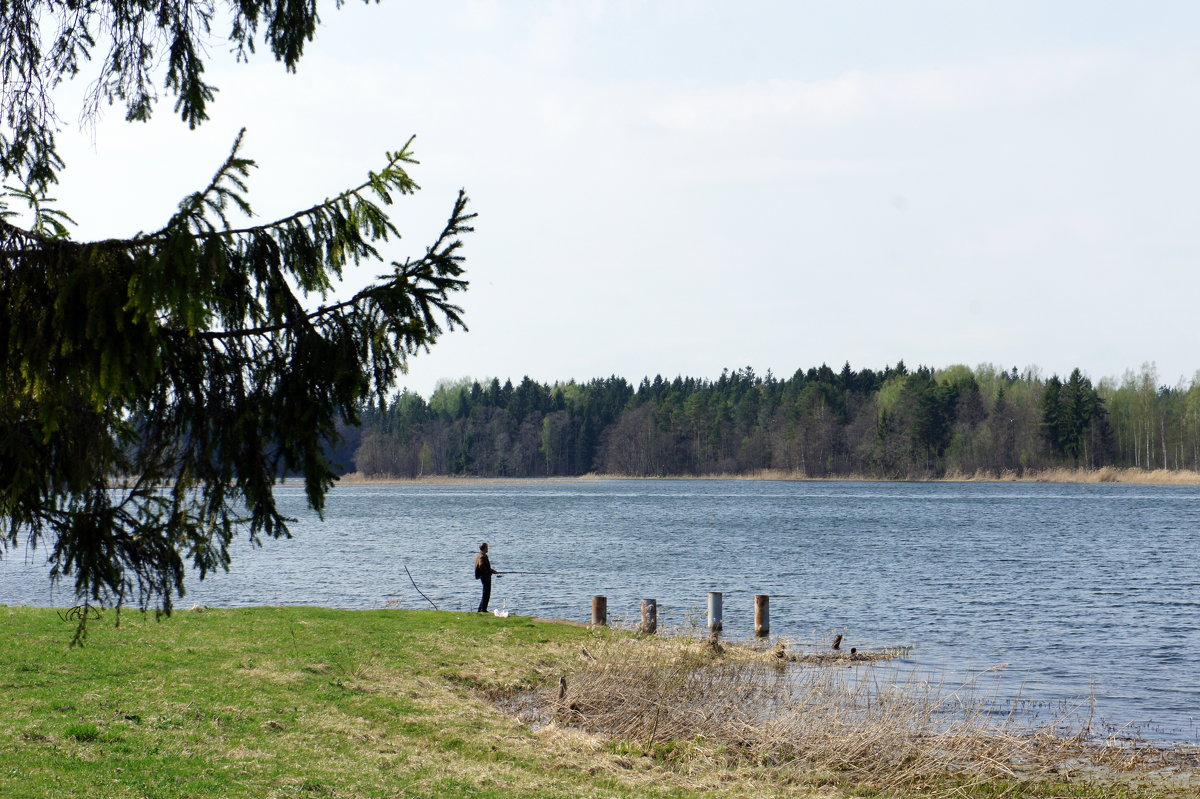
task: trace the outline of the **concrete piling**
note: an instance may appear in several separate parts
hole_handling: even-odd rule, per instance
[[[722,609],[722,600],[723,596],[721,592],[708,592],[708,620],[707,627],[710,632],[717,632],[721,631],[723,626]]]

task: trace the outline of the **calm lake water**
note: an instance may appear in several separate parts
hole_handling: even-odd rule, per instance
[[[1132,726],[1149,738],[1200,744],[1200,488],[1110,485],[599,480],[595,481],[485,481],[447,485],[343,486],[332,491],[324,523],[305,511],[301,486],[289,484],[278,489],[283,505],[298,518],[293,539],[235,548],[231,572],[192,582],[180,606],[304,605],[346,608],[428,607],[403,570],[440,609],[473,610],[479,596],[470,565],[479,541],[489,540],[495,568],[547,573],[499,578],[491,605],[520,614],[588,620],[592,595],[607,595],[610,617],[637,618],[641,597],[658,598],[661,624],[701,624],[708,591],[723,591],[726,636],[745,637],[752,631],[753,594],[771,595],[771,635],[812,642],[843,632],[847,647],[912,646],[903,664],[942,675],[949,683],[1005,663],[999,690],[1050,704],[1094,700],[1099,721]],[[43,554],[16,550],[0,562],[0,604],[72,605],[67,586],[49,587]]]

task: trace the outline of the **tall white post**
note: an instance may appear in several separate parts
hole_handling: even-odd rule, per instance
[[[707,626],[710,631],[716,632],[721,630],[723,625],[722,614],[722,592],[708,592],[708,622]]]

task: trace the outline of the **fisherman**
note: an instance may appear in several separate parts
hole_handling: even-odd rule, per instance
[[[488,555],[488,546],[487,542],[481,542],[479,546],[480,551],[476,554],[474,562],[475,578],[482,582],[482,597],[477,611],[483,613],[487,612],[490,598],[492,585],[491,581],[492,575],[501,576],[502,572],[492,569]]]

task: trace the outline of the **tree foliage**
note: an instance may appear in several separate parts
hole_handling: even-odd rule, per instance
[[[78,595],[90,602],[156,602],[169,611],[172,593],[182,593],[187,561],[203,574],[229,564],[228,544],[243,525],[253,540],[287,535],[287,521],[276,509],[271,486],[284,473],[302,473],[310,504],[319,511],[335,475],[325,450],[340,419],[357,422],[357,410],[371,393],[383,396],[409,356],[429,347],[443,330],[461,325],[460,309],[450,296],[464,287],[460,238],[471,219],[461,192],[440,235],[421,257],[394,263],[374,284],[343,301],[328,301],[328,294],[347,266],[380,260],[379,244],[398,235],[384,208],[417,188],[404,167],[412,161],[408,147],[389,155],[386,166],[353,189],[275,222],[234,228],[229,213],[249,214],[245,180],[254,163],[239,155],[240,140],[207,187],[185,198],[162,229],[123,240],[76,242],[62,236],[49,209],[35,209],[36,222],[27,229],[0,219],[0,376],[0,513],[5,519],[3,544],[48,542],[53,578],[72,575]]]
[[[616,377],[582,383],[543,385],[524,377],[519,384],[464,381],[441,385],[427,403],[415,394],[401,393],[388,406],[367,408],[354,467],[367,474],[415,475],[432,473],[489,476],[579,475],[591,471],[638,476],[745,474],[773,468],[815,477],[857,476],[909,478],[1020,472],[1060,465],[1094,467],[1114,462],[1114,442],[1104,401],[1077,369],[1068,380],[1074,398],[1062,412],[1051,388],[1062,381],[990,367],[908,368],[902,363],[881,370],[819,367],[800,370],[785,380],[747,368],[724,373],[717,380],[647,378],[636,386]]]
[[[460,236],[471,229],[466,196],[460,191],[445,227],[421,257],[392,263],[374,284],[345,299],[330,299],[346,267],[384,261],[379,246],[398,234],[386,211],[393,201],[417,188],[407,172],[411,141],[357,187],[272,223],[237,225],[232,221],[251,217],[245,182],[254,163],[240,154],[241,136],[207,187],[185,198],[161,229],[129,238],[82,242],[69,238],[70,218],[46,194],[64,166],[54,144],[61,122],[52,98],[56,86],[83,74],[91,78],[82,117],[94,118],[105,104],[122,104],[128,121],[146,121],[164,92],[189,128],[204,121],[217,88],[205,79],[205,60],[214,44],[226,44],[243,61],[261,44],[293,71],[320,20],[313,0],[0,0],[0,170],[5,186],[0,205],[0,554],[20,541],[47,548],[54,580],[70,576],[83,603],[137,603],[169,610],[189,564],[204,574],[229,565],[229,544],[241,529],[254,541],[289,534],[271,491],[280,474],[303,474],[310,506],[320,511],[335,474],[329,455],[370,394],[384,395],[408,359],[463,322],[451,296],[464,288]]]

